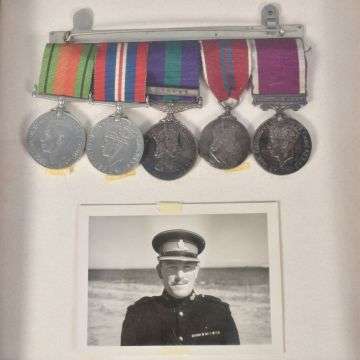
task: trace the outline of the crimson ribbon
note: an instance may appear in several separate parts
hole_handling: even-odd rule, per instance
[[[205,40],[201,42],[201,52],[203,68],[204,78],[209,87],[217,99],[221,102],[226,103],[237,102],[241,94],[246,88],[248,84],[250,76],[250,66],[251,60],[249,53],[250,48],[246,40]]]

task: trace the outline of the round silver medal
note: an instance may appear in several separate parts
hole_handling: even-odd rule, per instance
[[[145,145],[144,154],[142,160],[142,164],[147,171],[152,175],[163,180],[173,180],[184,176],[192,167],[196,161],[197,151],[197,145],[193,136],[189,130],[172,115],[168,115],[165,121],[163,120],[151,127],[144,136]]]
[[[228,111],[215,120],[209,123],[204,129],[201,134],[199,142],[199,154],[214,167],[220,169],[231,169],[241,164],[249,154],[251,145],[250,137],[245,127],[233,116]]]
[[[142,133],[136,125],[125,116],[116,114],[102,120],[95,125],[91,131],[87,141],[86,152],[89,160],[94,167],[105,174],[114,175],[118,175],[123,174],[135,168],[140,163],[144,148],[144,142]]]
[[[283,113],[278,113],[262,124],[256,131],[253,141],[253,151],[256,161],[267,171],[277,175],[286,175],[297,171],[304,166],[310,156],[311,152],[312,144],[310,135],[305,127],[296,120]]]
[[[84,151],[86,140],[86,135],[85,131],[78,121],[70,114],[61,108],[57,108],[46,113],[38,117],[31,125],[28,131],[26,141],[27,150],[34,159],[40,164],[45,167],[55,169],[59,169],[67,167],[71,165],[81,157]]]

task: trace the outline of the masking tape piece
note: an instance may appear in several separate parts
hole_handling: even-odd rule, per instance
[[[56,176],[66,176],[71,174],[74,170],[75,169],[71,166],[66,168],[60,169],[46,169],[46,171],[47,175]]]
[[[168,347],[164,347],[160,350],[162,355],[174,356],[179,355],[181,356],[186,355],[190,355],[191,353],[190,349],[186,349],[183,347],[174,347],[166,348]]]
[[[181,214],[182,212],[182,203],[178,202],[159,202],[158,205],[158,209],[161,214]]]
[[[123,179],[131,176],[135,176],[136,174],[136,170],[132,170],[128,172],[123,174],[117,175],[105,175],[105,180],[109,182],[111,182]]]
[[[247,170],[251,169],[250,168],[250,164],[249,162],[245,162],[243,163],[238,166],[234,168],[225,170],[225,172],[230,173],[236,173],[241,172]]]

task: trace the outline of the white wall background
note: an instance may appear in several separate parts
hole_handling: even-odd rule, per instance
[[[118,359],[119,355],[111,353],[87,355],[74,350],[74,305],[76,298],[76,208],[79,203],[149,203],[161,201],[205,202],[278,200],[281,207],[281,231],[283,251],[285,330],[287,351],[283,358],[289,360],[359,360],[359,233],[360,129],[359,86],[360,30],[359,26],[360,4],[359,0],[279,0],[286,23],[305,23],[307,31],[307,41],[313,48],[309,61],[310,103],[296,115],[310,131],[314,142],[313,153],[309,163],[299,173],[278,178],[265,172],[249,156],[250,170],[235,174],[223,173],[211,168],[201,160],[187,176],[174,182],[163,182],[151,177],[140,167],[135,176],[111,184],[90,165],[85,156],[76,166],[75,171],[70,177],[51,177],[28,156],[22,144],[26,127],[39,115],[54,105],[49,101],[31,99],[30,91],[38,76],[42,52],[49,30],[72,28],[72,13],[83,7],[91,7],[95,14],[95,24],[99,27],[120,26],[184,26],[214,24],[254,24],[259,22],[259,14],[263,1],[200,0],[196,1],[97,0],[2,0],[0,14],[0,60],[1,64],[0,131],[0,358],[41,360]],[[203,111],[191,110],[179,115],[195,133],[221,112],[214,99],[207,91]],[[253,107],[249,93],[236,112],[251,132],[271,115]],[[112,109],[84,104],[70,106],[87,127],[108,115]],[[144,130],[159,119],[162,115],[152,108],[127,111]]]
[[[244,214],[238,215],[229,214],[225,215],[199,215],[177,216],[140,216],[132,217],[128,216],[116,217],[91,217],[89,227],[89,269],[98,269],[156,268],[157,260],[157,255],[154,251],[151,244],[152,238],[161,231],[172,229],[186,229],[200,234],[206,241],[205,249],[199,256],[201,267],[226,267],[249,266],[268,266],[267,219],[265,214]]]

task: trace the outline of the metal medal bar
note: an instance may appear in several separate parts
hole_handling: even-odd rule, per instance
[[[73,22],[73,29],[69,31],[52,31],[49,35],[49,41],[52,43],[92,43],[115,42],[136,42],[145,41],[149,42],[160,41],[206,40],[217,39],[253,39],[286,38],[302,38],[304,35],[304,26],[299,24],[289,25],[284,25],[279,23],[279,10],[274,4],[268,4],[263,7],[261,14],[261,25],[257,26],[219,26],[197,27],[173,28],[124,29],[93,30],[93,12],[89,9],[81,9],[74,15]]]

